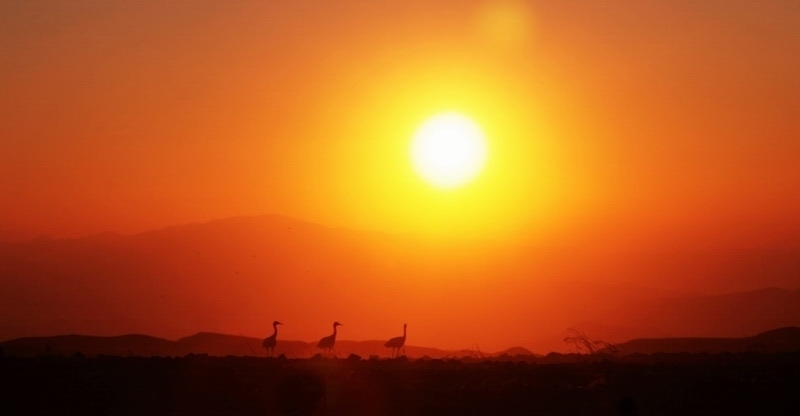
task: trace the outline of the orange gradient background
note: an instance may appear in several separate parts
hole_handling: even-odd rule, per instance
[[[731,281],[722,271],[709,280],[693,279],[692,262],[668,271],[659,265],[660,248],[638,254],[642,244],[678,250],[698,244],[724,254],[755,245],[794,251],[800,223],[800,8],[790,2],[634,2],[410,1],[396,2],[326,1],[217,3],[204,1],[32,2],[13,0],[0,4],[0,237],[10,240],[45,235],[68,239],[109,231],[127,235],[168,226],[245,215],[278,214],[335,228],[383,233],[430,242],[444,254],[434,263],[449,271],[404,279],[422,307],[407,309],[395,324],[431,321],[439,325],[414,341],[435,346],[468,346],[465,332],[442,335],[445,326],[471,320],[498,333],[484,348],[530,343],[512,323],[559,307],[542,299],[535,310],[525,309],[523,293],[535,293],[547,282],[576,277],[610,285],[626,282],[668,290],[716,293],[775,285],[795,289],[800,281],[793,269]],[[487,136],[489,157],[481,176],[463,188],[445,192],[426,183],[412,169],[407,150],[414,132],[427,116],[454,110],[473,118]],[[366,288],[389,292],[399,284],[383,270],[351,276],[343,266],[329,278],[367,298]],[[283,310],[269,309],[252,324],[216,325],[215,330],[259,336],[260,329],[301,302],[288,299]],[[380,338],[381,312],[358,329],[358,315],[341,308],[347,338]],[[297,338],[327,331],[332,317],[291,311],[318,325]],[[134,329],[170,336],[203,328],[163,329],[156,325]],[[522,252],[546,258],[532,270]],[[214,286],[213,280],[196,279],[197,294]],[[436,322],[436,308],[462,311]],[[582,247],[583,263],[572,262],[571,248]],[[491,250],[470,244],[477,241],[491,242]],[[702,265],[723,265],[726,260],[709,260]],[[254,287],[268,292],[269,279]]]

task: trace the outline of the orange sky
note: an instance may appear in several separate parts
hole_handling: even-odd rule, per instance
[[[279,214],[332,226],[443,237],[541,240],[645,236],[656,238],[759,235],[766,239],[797,235],[800,200],[800,7],[791,1],[639,2],[406,1],[365,3],[360,1],[182,1],[10,1],[0,3],[0,233],[75,237],[109,230],[129,234],[171,225],[242,215]],[[431,115],[449,109],[469,115],[486,131],[490,152],[485,171],[467,187],[447,193],[429,186],[413,172],[408,156],[408,144],[416,127]]]
[[[236,2],[232,6],[203,2],[24,2],[10,1],[1,6],[0,83],[1,160],[0,228],[61,236],[75,236],[108,230],[130,233],[172,224],[244,214],[278,213],[338,226],[458,234],[468,227],[477,235],[526,230],[531,232],[583,222],[711,221],[733,226],[762,219],[793,222],[800,207],[799,125],[800,11],[790,2],[649,3],[547,4],[516,2],[402,2],[369,6],[358,2]],[[406,150],[411,133],[424,118],[443,109],[455,109],[474,117],[489,134],[491,155],[487,171],[471,188],[448,194],[432,190],[412,172]]]

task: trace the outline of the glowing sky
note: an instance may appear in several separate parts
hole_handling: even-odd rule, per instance
[[[244,215],[277,214],[339,228],[440,237],[491,239],[504,244],[579,241],[593,257],[614,253],[627,276],[688,275],[685,269],[660,267],[658,255],[629,260],[642,241],[682,244],[745,241],[787,253],[800,232],[800,10],[797,1],[541,1],[232,1],[5,1],[0,4],[0,239],[45,234],[57,237],[76,237],[111,230],[125,235],[173,225]],[[431,186],[415,172],[408,154],[412,135],[429,116],[450,112],[466,115],[480,127],[489,146],[484,168],[474,181],[451,191]],[[475,302],[521,293],[514,282],[550,271],[510,265],[494,293],[475,282]],[[552,271],[574,256],[566,249],[556,255],[542,249],[537,255],[554,257]],[[772,282],[797,282],[787,267]],[[598,270],[595,263],[575,265],[576,275]],[[754,279],[737,288],[759,288],[763,283]],[[617,266],[607,266],[606,276],[619,275]],[[515,259],[529,258],[522,249]]]
[[[558,2],[403,1],[368,4],[359,1],[233,2],[80,1],[6,1],[0,7],[0,141],[0,229],[68,236],[111,230],[127,233],[173,224],[244,214],[278,213],[337,226],[415,232],[460,233],[468,227],[478,236],[597,223],[713,223],[725,227],[759,220],[793,221],[800,206],[800,140],[800,11],[794,2]],[[459,192],[444,194],[428,188],[410,169],[406,148],[415,128],[429,115],[446,110],[465,112],[485,129],[493,155],[481,180]]]

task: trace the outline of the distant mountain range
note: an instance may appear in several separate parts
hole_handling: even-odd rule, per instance
[[[763,353],[800,352],[800,327],[786,327],[765,332],[751,337],[737,338],[672,338],[650,339],[637,339],[614,345],[619,353],[624,355],[637,354],[676,353],[721,353],[728,352],[732,353],[755,352]]]
[[[90,357],[100,355],[123,356],[184,356],[190,354],[207,354],[213,356],[267,356],[266,350],[261,347],[262,339],[214,333],[199,333],[174,341],[138,334],[107,337],[80,335],[65,335],[46,337],[30,337],[11,340],[0,343],[4,355],[15,356],[58,355],[69,356],[80,354]],[[537,356],[525,348],[515,347],[492,355],[475,350],[463,350],[451,351],[410,345],[405,347],[404,351],[407,356],[418,358],[426,356],[432,358],[467,357],[483,358],[498,356],[518,357],[523,356],[530,358]],[[384,346],[385,341],[373,340],[361,341],[337,340],[335,347],[335,356],[344,357],[354,354],[367,358],[374,356],[386,358],[390,356],[390,349]],[[308,358],[320,352],[316,347],[316,343],[291,340],[279,340],[275,350],[275,356],[283,354],[288,358]]]
[[[767,288],[758,290],[713,296],[705,295],[692,295],[670,296],[659,299],[633,300],[621,303],[613,315],[602,322],[592,321],[583,321],[571,327],[608,342],[621,342],[634,337],[661,338],[688,337],[705,337],[710,336],[732,338],[747,337],[769,329],[800,325],[800,290],[792,290],[777,288]]]
[[[184,356],[190,354],[205,354],[213,356],[266,356],[266,351],[261,348],[261,339],[213,333],[199,333],[174,341],[138,334],[109,337],[78,335],[21,338],[0,343],[4,354],[10,356],[27,356],[50,355],[71,356],[77,354],[90,357],[99,355],[122,356]],[[737,338],[683,338],[637,339],[615,345],[615,353],[621,355],[667,353],[731,353],[754,352],[765,353],[800,352],[800,327],[788,327],[765,332],[751,337]],[[533,359],[541,356],[519,346],[493,354],[472,350],[448,351],[434,348],[406,346],[405,355],[414,358],[502,358]],[[389,350],[383,346],[384,341],[357,341],[341,340],[336,343],[336,356],[343,358],[355,353],[365,359],[376,356],[385,358],[389,357]],[[288,340],[280,340],[275,351],[276,355],[284,354],[288,358],[308,358],[318,353],[314,343]],[[612,352],[606,349],[599,352],[606,353]]]
[[[635,338],[714,337],[746,337],[775,328],[800,325],[800,240],[788,238],[786,243],[748,242],[695,244],[653,241],[624,244],[603,239],[548,244],[526,240],[509,244],[469,241],[432,241],[386,234],[331,228],[279,215],[231,218],[171,227],[128,236],[106,233],[75,239],[37,238],[25,241],[0,242],[0,340],[55,334],[76,333],[106,335],[137,333],[172,339],[196,332],[243,334],[255,338],[270,334],[273,319],[287,323],[280,337],[313,340],[328,334],[334,319],[345,324],[339,337],[354,339],[388,339],[401,334],[402,323],[409,323],[409,342],[437,346],[446,350],[499,350],[517,345],[542,353],[569,349],[563,340],[568,328],[577,328],[593,338],[617,344]],[[690,294],[690,286],[706,282],[717,285],[714,295]],[[744,282],[746,287],[783,286],[729,293]],[[367,352],[384,350],[381,345]]]

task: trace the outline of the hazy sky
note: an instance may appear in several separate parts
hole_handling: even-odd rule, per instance
[[[348,339],[381,339],[408,322],[416,345],[465,347],[473,341],[490,350],[520,345],[554,348],[569,325],[599,319],[598,310],[634,319],[641,313],[616,307],[630,301],[649,302],[641,293],[697,292],[718,294],[776,286],[797,290],[800,224],[800,2],[778,1],[399,1],[30,1],[0,1],[0,240],[40,234],[73,238],[110,230],[126,235],[173,225],[239,216],[277,214],[334,227],[379,231],[367,234],[323,228],[297,240],[298,223],[275,217],[242,223],[244,238],[218,241],[236,221],[208,224],[208,236],[192,241],[192,227],[163,232],[190,236],[173,244],[157,236],[5,244],[1,253],[0,337],[72,333],[111,334],[139,332],[176,338],[202,330],[263,336],[273,318],[287,323],[285,336],[312,341],[327,333],[332,318],[342,321]],[[473,183],[448,192],[433,187],[415,173],[409,155],[411,137],[430,116],[457,111],[481,127],[489,143],[485,168]],[[429,249],[442,242],[385,238],[387,232],[495,240],[491,244],[459,245],[448,239],[442,253]],[[352,249],[327,235],[361,242]],[[687,337],[701,330],[686,324]],[[716,335],[743,335],[739,329]]]
[[[335,226],[467,236],[540,235],[581,230],[742,232],[754,229],[796,230],[800,199],[800,6],[796,1],[610,1],[606,2],[422,1],[382,2],[342,1],[6,1],[0,8],[0,229],[73,237],[108,230],[131,233],[169,225],[237,215],[277,213]],[[491,149],[486,169],[474,184],[450,193],[433,189],[412,172],[407,146],[416,127],[432,114],[447,110],[463,112],[484,128]]]

